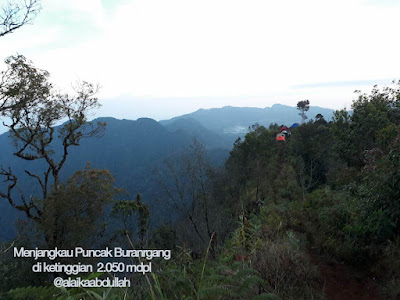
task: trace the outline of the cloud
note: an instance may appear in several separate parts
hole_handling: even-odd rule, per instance
[[[400,6],[400,5],[399,1],[395,0],[365,0],[365,3],[368,5],[380,6],[389,7]]]
[[[198,99],[194,105],[201,106],[203,99],[216,99],[215,105],[232,101],[251,101],[255,105],[268,106],[267,102],[292,101],[302,97],[326,100],[325,106],[337,105],[339,98],[352,98],[351,85],[376,83],[375,78],[395,78],[400,68],[400,62],[397,58],[400,48],[400,44],[396,40],[400,8],[389,9],[370,5],[364,0],[339,0],[331,2],[316,0],[297,1],[293,0],[273,1],[259,0],[202,0],[137,0],[127,1],[73,0],[69,1],[43,0],[43,10],[33,25],[16,32],[14,37],[1,40],[0,55],[7,56],[18,50],[31,59],[41,68],[49,70],[57,84],[67,89],[77,79],[100,83],[103,87],[100,97],[117,99],[124,94],[136,99]]]
[[[339,87],[343,87],[352,86],[350,87],[359,86],[369,86],[371,87],[375,85],[385,85],[389,84],[394,80],[392,79],[375,79],[373,80],[361,80],[343,81],[325,82],[313,83],[297,85],[292,86],[292,88],[296,89],[315,88],[324,88]]]
[[[68,17],[74,19],[78,22],[89,23],[93,23],[99,26],[103,25],[105,14],[101,0],[70,0],[66,1],[52,0],[43,0],[43,13],[47,13],[47,18],[51,19],[55,21],[54,16],[60,16],[61,13],[64,17]]]

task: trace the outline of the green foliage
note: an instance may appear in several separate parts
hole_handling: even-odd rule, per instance
[[[271,261],[278,252],[280,258],[294,259],[299,265],[307,260],[297,254],[306,244],[310,245],[328,257],[344,260],[348,263],[373,270],[379,266],[392,270],[385,274],[381,273],[378,277],[395,282],[399,277],[399,272],[388,265],[396,266],[398,260],[395,255],[388,254],[387,246],[397,239],[400,226],[400,172],[400,143],[399,132],[400,116],[399,109],[400,89],[396,88],[373,89],[369,95],[360,94],[358,100],[353,103],[353,112],[337,111],[332,122],[328,123],[321,116],[293,130],[291,138],[284,146],[273,142],[273,136],[279,128],[270,127],[271,131],[258,127],[248,134],[245,140],[236,143],[227,164],[228,175],[237,174],[233,181],[237,187],[240,208],[245,208],[239,227],[233,234],[233,242],[230,247],[242,256],[248,253],[255,255],[263,249],[263,257],[270,257],[264,267],[268,272],[272,268]],[[274,275],[285,270],[285,259],[275,264]],[[258,198],[262,199],[262,206],[256,209],[250,205]],[[261,229],[255,235],[251,233],[256,223]],[[390,290],[396,295],[395,289]],[[281,290],[278,295],[283,296]],[[256,212],[257,216],[250,215]]]
[[[91,169],[88,164],[85,169],[77,172],[64,184],[60,184],[57,190],[53,190],[45,200],[46,205],[40,226],[48,240],[49,245],[57,246],[66,249],[78,246],[93,246],[104,231],[104,213],[105,205],[111,202],[114,194],[114,190],[112,186],[113,180],[112,175],[106,170]],[[64,205],[68,202],[68,206]]]
[[[264,293],[262,294],[257,296],[251,299],[256,300],[279,300],[279,298],[276,294],[270,293]]]
[[[249,297],[257,295],[259,289],[264,283],[255,270],[248,267],[245,264],[237,262],[230,267],[225,266],[223,267],[219,267],[215,270],[215,274],[210,274],[207,279],[207,286],[200,291],[200,299],[245,299]]]
[[[134,218],[135,214],[139,214],[138,223],[138,232],[139,239],[141,246],[143,246],[145,238],[149,223],[149,219],[150,215],[147,205],[141,202],[141,198],[140,194],[137,194],[136,201],[126,200],[119,200],[114,203],[112,211],[111,216],[120,218],[122,220],[124,228],[124,235],[127,234],[130,236],[132,235],[132,228],[134,224],[132,224],[132,219]]]
[[[40,300],[57,299],[61,299],[63,298],[57,296],[61,292],[57,288],[53,286],[47,287],[42,286],[36,287],[29,286],[27,287],[21,288],[17,288],[9,291],[5,294],[3,295],[4,299],[15,300]]]
[[[352,103],[353,113],[351,116],[346,110],[339,111],[335,113],[332,129],[335,139],[335,148],[341,158],[351,166],[355,166],[359,167],[363,165],[363,159],[362,155],[363,151],[383,146],[388,143],[388,134],[394,134],[393,126],[399,124],[400,116],[398,111],[399,103],[399,88],[386,87],[380,90],[376,85],[369,95],[360,93],[358,99]]]
[[[302,118],[302,122],[303,122],[308,118],[305,114],[309,109],[310,106],[308,105],[310,104],[309,100],[302,100],[304,101],[299,101],[297,104],[297,109],[301,111],[300,112],[299,114]]]
[[[13,289],[1,295],[1,299],[18,300],[46,300],[50,299],[59,300],[78,300],[82,299],[95,300],[112,300],[121,299],[125,293],[124,289],[102,288],[57,288],[53,286],[30,286],[26,287]],[[93,279],[100,276],[100,272],[95,274],[90,274],[86,279]]]
[[[252,215],[248,221],[244,221],[235,232],[231,240],[226,244],[225,249],[227,257],[233,257],[243,264],[247,264],[258,273],[256,275],[262,279],[260,289],[265,294],[271,293],[282,299],[322,299],[322,295],[319,292],[319,275],[315,266],[312,266],[304,252],[305,238],[300,234],[292,229],[292,211],[298,208],[293,202],[278,204],[270,204],[262,206],[258,215]]]

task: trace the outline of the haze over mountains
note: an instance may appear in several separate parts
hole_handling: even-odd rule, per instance
[[[300,118],[298,114],[298,110],[294,107],[278,104],[276,104],[271,107],[262,108],[248,107],[238,107],[226,106],[221,108],[205,109],[200,109],[195,112],[170,119],[171,120],[160,121],[161,124],[166,125],[182,119],[191,118],[195,119],[207,128],[219,134],[238,135],[244,135],[247,131],[248,127],[256,123],[268,127],[271,123],[284,124],[289,125],[296,122],[300,122]],[[307,114],[311,120],[313,118],[318,114],[322,114],[326,120],[331,120],[334,110],[326,108],[316,107],[311,106]]]
[[[156,171],[167,157],[180,154],[196,137],[208,150],[208,155],[212,163],[216,165],[222,165],[229,154],[235,140],[240,136],[244,136],[250,126],[256,123],[267,127],[272,123],[289,125],[300,120],[297,108],[277,104],[269,108],[227,107],[211,109],[201,109],[193,113],[158,122],[148,118],[141,118],[135,121],[131,120],[120,120],[113,118],[101,118],[95,119],[107,123],[104,135],[99,138],[83,139],[79,147],[72,148],[63,171],[63,179],[69,178],[76,170],[83,169],[89,160],[92,167],[109,169],[116,179],[115,186],[126,189],[132,198],[139,191],[142,195],[142,199],[150,205],[163,197],[157,178]],[[25,161],[13,155],[13,149],[7,133],[0,135],[0,164],[6,167],[11,166],[14,172],[18,175],[20,187],[26,195],[35,195],[39,190],[35,182],[24,173],[24,169],[29,169],[32,173],[41,174],[43,170],[43,164],[39,161]],[[0,240],[8,239],[14,236],[15,232],[13,224],[17,217],[23,217],[22,213],[14,210],[5,199],[0,199]],[[311,120],[318,113],[323,115],[326,120],[331,120],[333,109],[311,107],[307,114]],[[153,216],[162,217],[162,211],[153,212]],[[59,146],[55,142],[54,149],[56,153]]]

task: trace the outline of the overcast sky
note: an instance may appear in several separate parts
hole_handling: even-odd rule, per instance
[[[200,108],[221,107],[227,105],[264,107],[279,103],[295,106],[299,100],[309,99],[312,105],[334,108],[350,107],[355,88],[368,92],[374,84],[387,85],[394,79],[400,79],[400,42],[397,35],[400,24],[400,0],[338,0],[332,1],[310,0],[113,0],[42,0],[42,10],[32,25],[28,25],[0,39],[0,56],[2,60],[13,54],[23,54],[34,62],[36,67],[50,71],[52,82],[66,90],[72,83],[81,80],[99,83],[102,87],[99,97],[103,106],[96,115],[132,119],[145,116],[159,120],[194,111]],[[3,62],[0,69],[6,68]]]

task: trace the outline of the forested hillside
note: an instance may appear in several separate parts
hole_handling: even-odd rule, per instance
[[[349,114],[346,110],[336,111],[331,121],[319,115],[298,127],[290,129],[291,135],[284,141],[275,140],[280,127],[272,125],[268,128],[255,125],[245,138],[237,140],[223,169],[215,169],[209,162],[204,146],[196,142],[181,156],[168,162],[160,175],[167,175],[163,185],[168,205],[163,207],[166,213],[177,215],[177,221],[152,229],[145,226],[148,217],[138,195],[137,201],[115,202],[113,211],[122,220],[129,216],[133,217],[124,233],[131,237],[131,244],[122,233],[117,240],[129,247],[145,247],[172,250],[172,260],[156,262],[152,277],[132,275],[133,288],[108,290],[106,299],[121,299],[125,293],[139,299],[294,299],[343,299],[397,299],[400,295],[400,247],[399,242],[400,212],[400,90],[397,84],[395,88],[374,89],[368,94],[361,94],[353,104],[353,113]],[[24,299],[25,295],[58,294],[61,300],[70,295],[85,295],[88,299],[102,293],[102,289],[64,291],[51,287],[45,288],[48,277],[32,277],[26,269],[29,264],[16,266],[6,254],[2,256],[3,294],[11,299]],[[332,280],[333,276],[342,276],[346,288],[341,290]],[[17,283],[8,278],[22,272],[21,281]],[[26,245],[30,239],[20,235],[18,242]],[[74,236],[67,237],[64,243],[73,243]],[[43,288],[21,288],[29,285],[43,286]],[[116,239],[103,242],[108,245],[115,243]],[[81,236],[81,243],[91,236]]]
[[[195,124],[189,129],[186,122],[165,128],[154,120],[147,118],[142,118],[135,121],[129,120],[119,120],[112,118],[98,118],[92,122],[105,122],[105,131],[98,137],[87,139],[83,139],[79,147],[71,149],[61,177],[65,180],[79,170],[83,169],[89,161],[94,168],[108,169],[115,178],[117,187],[123,188],[131,195],[141,192],[146,202],[152,204],[150,200],[161,198],[160,190],[157,180],[157,170],[163,166],[164,160],[171,156],[178,155],[191,143],[194,138],[207,145],[212,155],[214,165],[221,165],[226,158],[233,143],[229,139],[223,139],[213,132],[204,130],[201,124]],[[25,174],[25,170],[38,174],[43,173],[47,167],[44,161],[25,161],[14,155],[15,151],[8,133],[0,135],[0,162],[3,167],[11,166],[14,172],[19,178],[18,187],[27,195],[40,195],[40,186],[29,176]],[[0,208],[4,213],[0,214],[0,240],[13,238],[15,234],[15,220],[24,216],[13,209],[7,201],[0,201]],[[62,146],[60,141],[55,140],[52,146],[56,154],[62,153]],[[156,219],[163,216],[162,211],[155,209]]]
[[[276,105],[270,109],[274,112],[265,114],[266,110],[253,108],[249,119],[249,108],[229,108],[236,113],[231,116],[223,116],[219,113],[227,109],[204,110],[204,115],[208,117],[203,120],[204,124],[194,118],[181,116],[161,123],[149,118],[141,118],[135,121],[131,120],[120,120],[113,118],[96,118],[92,123],[101,122],[105,123],[104,132],[98,137],[83,139],[80,143],[79,147],[71,148],[61,176],[64,181],[77,171],[83,169],[89,161],[92,167],[108,169],[115,178],[117,186],[126,190],[131,195],[135,195],[138,191],[142,194],[144,201],[149,205],[152,212],[152,222],[156,223],[167,215],[154,202],[162,203],[165,196],[159,184],[158,171],[163,168],[167,158],[175,156],[179,157],[195,138],[207,148],[210,161],[215,167],[223,164],[232,148],[234,142],[239,136],[243,137],[253,123],[258,121],[268,123],[268,118],[280,124],[284,123],[290,115],[289,121],[299,120],[295,107]],[[11,166],[15,174],[19,176],[18,187],[27,195],[36,195],[40,192],[40,188],[32,177],[28,176],[25,172],[26,168],[35,174],[44,172],[46,167],[45,161],[25,161],[12,154],[16,151],[8,132],[0,135],[0,162],[3,167]],[[15,236],[15,220],[24,216],[12,208],[7,201],[0,201],[0,208],[4,213],[0,215],[0,240],[9,240]],[[243,128],[244,132],[232,133],[223,133],[209,129],[204,125],[217,124],[224,126],[228,119],[230,126]],[[56,138],[52,145],[56,155],[62,154],[62,145]],[[311,108],[311,112],[327,112],[328,116],[332,114],[331,109]]]

